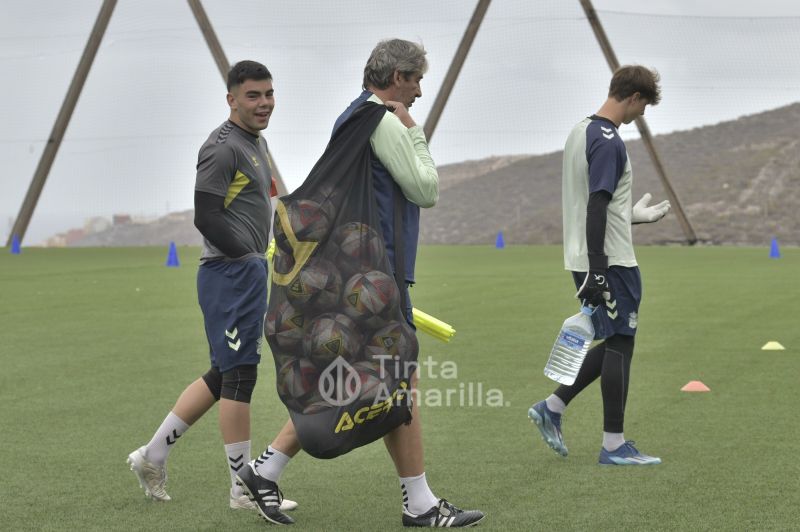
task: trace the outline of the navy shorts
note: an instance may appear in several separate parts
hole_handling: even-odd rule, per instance
[[[592,315],[592,319],[595,330],[595,339],[605,339],[617,334],[629,336],[635,336],[638,325],[638,313],[642,295],[642,285],[640,272],[638,267],[610,266],[605,274],[611,291],[611,300],[605,302],[605,306],[597,309]],[[580,288],[588,272],[572,272],[576,288]]]
[[[265,259],[256,257],[241,261],[211,260],[199,266],[197,281],[198,300],[203,313],[206,334],[209,344],[211,365],[224,372],[242,365],[254,365],[260,363],[263,334],[263,322],[267,306],[267,273],[268,267]]]

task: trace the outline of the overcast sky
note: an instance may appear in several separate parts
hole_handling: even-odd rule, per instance
[[[209,133],[228,117],[223,82],[185,0],[119,0],[24,241],[32,245],[59,231],[78,225],[88,216],[127,213],[137,216],[154,216],[191,208],[197,150]],[[299,185],[325,147],[334,119],[359,92],[363,65],[376,41],[397,36],[424,43],[431,68],[423,81],[423,95],[411,112],[422,125],[474,8],[474,0],[329,1],[204,0],[204,5],[230,62],[248,58],[264,62],[273,73],[277,107],[265,136],[290,190]],[[441,164],[505,154],[538,154],[560,149],[571,126],[602,104],[610,74],[577,0],[494,0],[430,144],[434,159]],[[648,2],[597,0],[593,1],[620,61],[656,67],[662,74],[663,102],[646,114],[654,133],[688,129],[800,101],[800,3],[796,0],[652,0]],[[4,242],[21,204],[100,7],[101,0],[0,0],[0,122],[5,127],[0,136],[0,237]],[[636,137],[633,125],[624,136]]]

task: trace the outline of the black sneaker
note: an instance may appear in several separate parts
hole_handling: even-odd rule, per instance
[[[465,527],[475,525],[483,519],[484,515],[481,511],[475,510],[462,510],[454,506],[444,499],[440,499],[438,505],[431,508],[428,512],[418,515],[411,514],[407,509],[404,509],[402,519],[403,526],[410,527]]]
[[[283,495],[276,483],[264,478],[257,474],[250,463],[249,463],[239,471],[236,476],[236,482],[243,490],[250,500],[254,502],[260,515],[267,521],[274,524],[283,525],[289,525],[295,522],[291,517],[281,512],[280,506],[283,499]]]

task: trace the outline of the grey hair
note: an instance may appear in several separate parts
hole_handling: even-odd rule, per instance
[[[391,85],[394,72],[398,71],[407,77],[416,74],[424,74],[429,68],[425,57],[426,52],[421,44],[399,39],[391,39],[379,42],[373,50],[364,69],[363,88],[374,87],[380,89],[385,89]]]

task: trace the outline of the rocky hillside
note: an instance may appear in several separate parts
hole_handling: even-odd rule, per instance
[[[179,245],[202,245],[202,237],[193,224],[194,210],[188,210],[180,212],[173,213],[148,223],[139,223],[135,222],[114,226],[106,230],[90,234],[77,241],[74,246],[86,247],[103,246],[150,246],[167,245],[172,241]]]
[[[668,175],[698,238],[704,243],[764,245],[776,236],[781,244],[800,245],[800,121],[799,103],[778,109],[714,125],[657,136],[655,141]],[[562,238],[560,197],[561,152],[535,156],[501,156],[440,167],[441,197],[438,206],[423,211],[421,242],[429,244],[493,244],[498,231],[503,231],[506,244],[560,243]],[[166,245],[170,240],[180,244],[198,245],[201,239],[192,222],[193,211],[172,214],[148,224],[130,224],[87,236],[75,245],[84,246]],[[634,193],[637,198],[650,191],[658,202],[667,197],[640,140],[627,143],[634,171]],[[636,243],[659,243],[686,242],[674,213],[658,223],[635,226],[634,235]]]
[[[774,236],[783,244],[800,245],[800,126],[800,104],[793,105],[719,124],[657,136],[655,142],[671,182],[700,241],[711,243],[762,245]],[[558,152],[516,160],[505,166],[443,188],[439,205],[424,212],[421,238],[424,243],[493,243],[498,231],[503,231],[506,243],[559,243],[561,239],[560,179],[562,153]],[[657,200],[665,199],[666,195],[641,141],[627,142],[634,173],[634,192],[636,199],[649,190]],[[685,242],[684,235],[675,216],[671,214],[659,223],[635,226],[633,235],[638,243]]]

